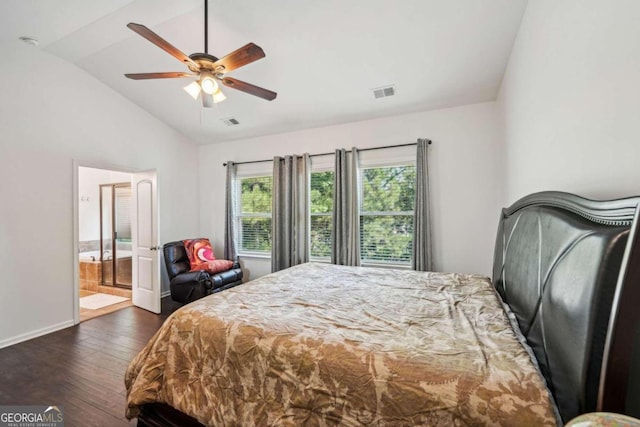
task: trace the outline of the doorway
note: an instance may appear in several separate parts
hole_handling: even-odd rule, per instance
[[[73,251],[74,291],[73,316],[75,325],[87,317],[80,315],[81,279],[89,277],[96,282],[102,281],[102,264],[110,255],[112,262],[105,265],[105,283],[97,283],[99,293],[118,296],[123,295],[127,301],[111,304],[98,313],[97,309],[91,314],[100,315],[119,309],[124,305],[134,305],[157,314],[161,311],[161,295],[159,245],[159,231],[158,174],[156,169],[138,171],[97,163],[83,163],[73,160]],[[129,226],[124,218],[118,219],[117,207],[103,223],[111,222],[111,229],[103,229],[103,224],[95,225],[94,219],[99,218],[103,208],[106,213],[110,193],[112,195],[110,203],[123,205],[128,198],[130,211]],[[81,256],[99,266],[100,272],[90,273],[80,264]],[[98,171],[109,174],[108,179],[86,180],[85,171]],[[117,264],[129,256],[126,247],[131,247],[131,280],[127,271],[128,267]],[[103,198],[104,206],[100,206],[100,192],[104,192]],[[118,195],[127,193],[127,186],[130,190],[130,198]],[[101,184],[107,184],[104,188],[111,186],[111,190],[101,190]],[[110,247],[111,253],[104,253]],[[93,224],[87,228],[87,222]],[[85,230],[92,230],[88,235]]]
[[[78,236],[77,240],[78,252],[78,283],[79,321],[85,321],[132,305],[132,293],[131,288],[132,276],[131,191],[132,174],[115,170],[79,166],[78,171]]]

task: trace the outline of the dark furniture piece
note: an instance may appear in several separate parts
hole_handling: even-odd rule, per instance
[[[214,274],[210,274],[205,271],[190,271],[191,267],[188,256],[182,241],[176,241],[165,244],[163,248],[164,258],[166,267],[170,281],[170,290],[172,299],[178,302],[185,303],[189,303],[210,294],[231,288],[242,283],[243,272],[237,260],[233,263],[232,269]]]
[[[579,414],[597,411],[616,412],[636,416],[640,413],[640,397],[638,393],[640,360],[638,356],[640,331],[640,311],[636,308],[640,297],[640,260],[638,226],[639,197],[605,201],[595,201],[560,192],[541,192],[522,198],[510,207],[503,209],[499,224],[494,256],[493,283],[503,300],[515,314],[519,327],[533,351],[565,423]]]
[[[493,284],[505,302],[514,313],[520,329],[531,346],[565,423],[579,414],[598,410],[622,413],[638,417],[640,413],[640,311],[637,307],[640,296],[640,268],[639,197],[605,201],[595,201],[560,192],[543,192],[526,196],[502,211],[498,226],[493,269]],[[156,403],[144,405],[138,426],[202,426],[197,421],[167,405]]]

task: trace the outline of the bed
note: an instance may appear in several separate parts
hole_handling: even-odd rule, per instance
[[[636,391],[639,366],[635,356],[639,314],[634,301],[640,301],[640,257],[636,230],[638,197],[601,202],[588,200],[567,193],[543,192],[525,197],[501,212],[495,248],[493,280],[475,275],[336,266],[310,263],[265,276],[230,290],[197,301],[173,313],[132,363],[126,372],[127,418],[137,417],[140,426],[240,425],[244,426],[349,425],[399,426],[404,425],[557,425],[587,411],[605,410],[636,415],[640,407]]]

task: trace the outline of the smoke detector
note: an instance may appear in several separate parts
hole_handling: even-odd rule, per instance
[[[373,94],[375,99],[392,96],[394,96],[396,92],[395,86],[393,85],[377,88],[372,89]]]

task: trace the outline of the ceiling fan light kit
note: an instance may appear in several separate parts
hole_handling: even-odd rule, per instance
[[[191,73],[181,72],[169,72],[125,74],[127,78],[138,80],[168,78],[198,78],[183,89],[196,100],[201,95],[203,106],[208,108],[219,102],[224,101],[226,97],[220,88],[220,84],[261,98],[270,101],[277,97],[277,93],[227,76],[226,74],[236,69],[265,57],[264,51],[258,46],[253,43],[248,44],[220,59],[208,53],[208,13],[207,0],[205,0],[205,53],[195,53],[188,56],[159,36],[144,25],[133,23],[128,23],[127,27],[176,58],[187,66]]]
[[[223,92],[219,89],[214,93],[212,95],[213,101],[214,103],[218,103],[223,101],[227,98],[226,97]]]
[[[202,91],[207,94],[212,95],[219,89],[218,85],[211,74],[207,72],[203,72],[201,75],[201,79],[200,84]]]
[[[200,81],[195,81],[184,87],[184,90],[195,100],[197,100],[201,93],[203,97],[211,96],[214,104],[224,101],[226,97],[220,88],[214,77],[210,73],[202,72]]]
[[[184,87],[184,90],[195,100],[197,100],[199,96],[201,89],[200,84],[196,81],[195,81]]]

